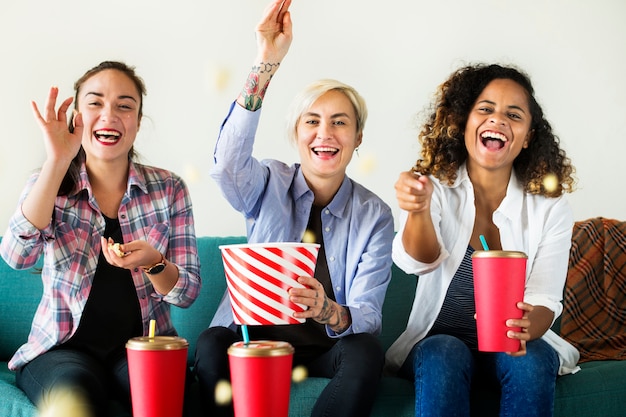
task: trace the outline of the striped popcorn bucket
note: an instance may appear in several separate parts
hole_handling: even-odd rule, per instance
[[[267,325],[304,323],[304,319],[293,318],[293,313],[304,311],[308,307],[289,301],[288,289],[304,286],[296,281],[299,276],[313,276],[320,244],[281,242],[275,243],[225,245],[220,246],[231,304],[235,323],[242,325]]]

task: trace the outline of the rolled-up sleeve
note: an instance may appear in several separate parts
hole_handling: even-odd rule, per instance
[[[178,267],[179,278],[173,289],[164,297],[164,301],[183,308],[191,305],[199,294],[201,286],[200,269],[200,263],[198,254],[192,209],[191,199],[186,186],[182,180],[178,179],[175,183],[175,190],[172,200],[172,212],[170,220],[170,230],[167,257]]]

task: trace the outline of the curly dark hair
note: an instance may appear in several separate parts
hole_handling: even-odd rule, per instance
[[[143,98],[146,94],[146,88],[143,79],[137,75],[134,68],[122,62],[114,61],[103,61],[83,74],[74,84],[75,93],[74,104],[74,109],[78,109],[78,100],[80,88],[90,78],[100,72],[106,70],[116,70],[125,74],[135,85],[140,96],[139,111],[138,116],[141,120],[143,113]],[[86,157],[82,144],[78,153],[72,161],[58,191],[58,196],[68,195],[75,189],[78,180],[80,168]],[[136,152],[132,146],[128,153],[129,160],[133,160],[136,156]],[[72,133],[74,129],[73,122],[73,114],[69,118],[68,128]]]
[[[533,135],[528,147],[522,150],[514,162],[513,167],[518,179],[527,193],[556,197],[574,190],[575,179],[573,175],[575,170],[565,152],[559,145],[559,139],[553,132],[551,126],[544,116],[543,110],[534,97],[534,90],[528,75],[514,67],[506,67],[495,64],[477,64],[463,67],[457,70],[443,83],[438,87],[430,114],[419,135],[421,150],[420,156],[412,170],[424,174],[431,174],[444,183],[451,184],[455,181],[458,168],[466,161],[468,154],[464,140],[464,133],[469,114],[476,100],[487,85],[495,79],[510,79],[526,90],[532,120],[530,128]],[[549,175],[556,176],[557,187],[544,187],[544,179]]]

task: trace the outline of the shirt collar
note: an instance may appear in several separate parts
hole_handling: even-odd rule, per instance
[[[331,201],[326,207],[331,213],[337,217],[342,217],[347,209],[348,202],[352,194],[353,184],[349,177],[345,175],[341,185],[337,192]],[[309,193],[313,199],[313,194],[308,185],[304,177],[301,167],[298,165],[293,187],[293,193],[294,201],[304,196]]]
[[[148,193],[145,176],[144,176],[142,171],[138,169],[134,162],[130,160],[129,167],[129,172],[127,186],[127,192],[130,196],[130,190],[135,186],[147,194]],[[77,186],[71,196],[75,197],[83,191],[87,191],[90,197],[92,197],[92,190],[84,160],[81,164]]]
[[[336,216],[342,218],[344,214],[348,208],[348,204],[353,192],[353,186],[352,182],[349,177],[345,174],[341,185],[331,202],[327,206],[331,213]]]
[[[312,197],[312,192],[309,187],[304,177],[300,164],[296,164],[297,168],[295,174],[295,178],[293,184],[293,188],[292,195],[295,201],[309,193],[310,193]]]
[[[513,222],[518,222],[521,217],[524,206],[523,202],[525,194],[525,192],[518,179],[513,168],[508,185],[506,195],[502,202],[494,214],[497,216],[501,214]]]

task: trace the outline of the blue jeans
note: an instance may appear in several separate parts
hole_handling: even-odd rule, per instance
[[[309,376],[330,378],[331,380],[316,401],[311,416],[322,417],[340,416],[345,417],[361,417],[369,415],[373,406],[380,380],[384,363],[384,352],[377,338],[371,334],[361,333],[340,338],[332,348],[306,364]],[[215,386],[220,379],[230,379],[227,352],[228,346],[242,338],[233,331],[224,327],[212,327],[201,333],[196,344],[195,371],[201,386],[201,397],[204,401],[204,414],[213,416],[232,415],[232,407],[216,407],[213,394]],[[294,356],[294,364],[300,364],[297,347]]]
[[[513,357],[504,353],[489,353],[473,351],[457,338],[447,335],[433,335],[422,340],[414,346],[400,370],[400,375],[414,381],[415,393],[415,416],[470,416],[472,391],[480,387],[493,386],[500,389],[500,417],[518,417],[527,416],[548,417],[553,415],[554,397],[556,381],[559,365],[559,360],[555,350],[540,338],[527,343],[527,355],[519,357]]]
[[[56,389],[66,389],[72,392],[82,395],[88,407],[96,417],[103,417],[108,416],[108,402],[110,397],[115,397],[130,409],[130,389],[127,362],[125,357],[113,363],[105,364],[86,354],[78,351],[66,349],[58,349],[44,353],[16,371],[16,385],[23,390],[31,401],[38,406],[47,402],[48,396]]]

